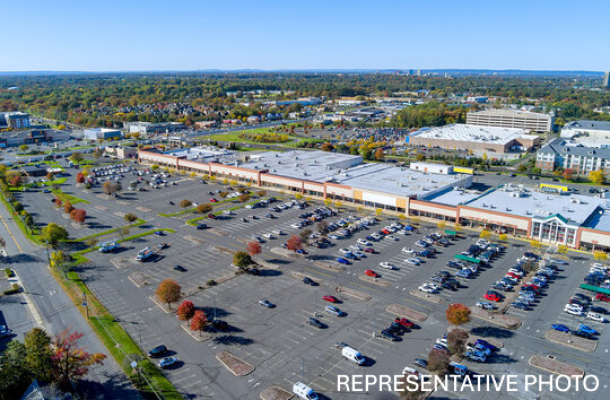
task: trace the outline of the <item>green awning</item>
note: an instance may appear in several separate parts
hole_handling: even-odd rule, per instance
[[[445,230],[445,234],[452,235],[454,236],[458,234],[457,233],[456,231],[449,230]]]
[[[580,284],[580,288],[583,289],[592,291],[597,293],[601,293],[606,295],[610,295],[610,290],[596,286],[585,284]]]

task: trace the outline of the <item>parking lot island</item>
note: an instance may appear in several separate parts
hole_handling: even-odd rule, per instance
[[[565,363],[560,362],[556,360],[555,356],[547,355],[548,356],[534,355],[529,359],[529,364],[535,367],[554,374],[571,376],[577,379],[583,379],[585,374],[584,369]]]
[[[589,352],[595,351],[597,347],[597,342],[587,339],[574,336],[568,333],[562,332],[555,330],[549,330],[545,336],[548,340],[565,346]]]
[[[392,304],[386,307],[386,312],[393,314],[418,322],[423,322],[427,319],[427,315],[423,313],[414,310],[408,307],[402,305],[396,304]]]
[[[253,372],[255,368],[250,364],[244,361],[230,353],[226,351],[223,351],[217,354],[216,353],[216,358],[231,372],[236,376],[244,376],[249,374]]]
[[[490,312],[477,307],[469,307],[471,311],[471,315],[475,317],[511,330],[515,330],[519,328],[522,324],[522,320],[518,318],[498,313]]]
[[[295,395],[278,386],[274,385],[261,392],[260,396],[262,400],[291,400]]]
[[[369,301],[372,297],[373,296],[367,294],[350,288],[339,286],[335,288],[338,293],[342,293],[352,297],[354,297],[364,301]]]
[[[435,304],[443,304],[445,303],[445,299],[438,295],[423,292],[414,289],[409,292],[411,295],[424,300],[431,302]]]

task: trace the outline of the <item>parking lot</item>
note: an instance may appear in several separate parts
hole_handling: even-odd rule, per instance
[[[131,234],[164,228],[176,231],[162,236],[150,235],[128,242],[116,253],[88,253],[91,262],[80,272],[92,290],[145,351],[164,343],[182,363],[166,372],[183,395],[205,398],[242,399],[275,384],[289,390],[295,381],[304,381],[328,398],[341,399],[351,395],[336,392],[337,375],[357,373],[376,374],[398,374],[416,358],[426,358],[435,341],[448,330],[444,313],[448,304],[457,303],[474,306],[485,294],[530,248],[526,242],[509,242],[505,251],[470,278],[456,277],[456,270],[447,267],[446,263],[478,241],[478,235],[465,231],[446,247],[435,245],[436,254],[417,265],[404,261],[415,256],[402,249],[423,250],[415,243],[433,232],[445,233],[443,229],[422,222],[417,232],[394,233],[395,240],[383,239],[362,245],[362,257],[347,264],[337,264],[341,249],[350,249],[356,242],[400,220],[396,217],[381,215],[374,224],[356,231],[349,237],[330,239],[326,248],[304,247],[306,254],[294,258],[282,256],[281,247],[290,236],[299,234],[306,229],[317,232],[317,222],[300,229],[292,226],[303,220],[300,216],[324,205],[310,201],[304,209],[293,207],[277,212],[269,209],[285,202],[286,198],[262,208],[237,208],[230,214],[202,220],[208,227],[200,230],[186,221],[198,215],[188,212],[181,213],[180,200],[187,199],[198,204],[207,202],[228,186],[217,183],[202,184],[184,176],[169,176],[167,186],[142,190],[125,190],[138,175],[126,175],[122,180],[123,190],[116,199],[100,193],[103,181],[88,191],[74,186],[77,169],[69,169],[70,177],[61,190],[89,202],[75,205],[86,209],[89,216],[86,227],[76,227],[68,223],[51,202],[52,195],[38,191],[19,193],[27,207],[40,207],[38,223],[57,222],[67,227],[72,237],[82,237],[126,225],[123,216],[130,212],[145,220],[146,224],[131,228]],[[603,359],[610,344],[610,338],[600,323],[586,322],[601,332],[595,352],[589,354],[548,341],[544,337],[552,324],[561,323],[575,329],[581,318],[563,313],[563,308],[582,280],[592,260],[586,255],[576,254],[571,256],[532,306],[525,310],[509,307],[506,314],[524,321],[517,331],[509,331],[475,318],[466,327],[481,336],[496,337],[506,345],[498,355],[485,364],[465,360],[463,364],[480,374],[541,373],[527,364],[532,354],[555,354],[565,362],[604,373]],[[228,333],[211,331],[212,339],[201,342],[193,341],[171,314],[165,314],[151,299],[158,284],[165,278],[175,279],[196,306],[204,310],[209,318],[226,321],[232,327]],[[395,316],[385,310],[390,304],[400,304],[429,315],[426,320],[396,342],[381,338],[381,331],[389,326]],[[262,238],[262,253],[256,257],[267,262],[260,276],[235,275],[231,252],[243,250],[254,237]],[[441,271],[449,271],[462,286],[456,290],[442,289],[437,294],[444,300],[440,305],[411,294]],[[256,367],[246,378],[236,378],[213,358],[220,350],[227,350]],[[334,348],[335,342],[345,342],[359,350],[370,361],[364,371],[342,357],[340,351]],[[353,223],[371,213],[347,209],[323,220],[328,224],[344,220]],[[348,315],[338,317],[324,312],[326,294],[341,300],[336,306]],[[157,254],[148,262],[135,262],[136,253],[146,247],[154,249]],[[336,291],[338,285],[372,296],[368,302]],[[244,205],[236,201],[227,201],[214,206],[214,213]],[[319,286],[310,286],[293,276],[294,271],[322,282]],[[476,393],[469,398],[483,399],[502,398],[502,394]],[[367,269],[379,274],[378,282],[362,279]],[[314,316],[327,327],[322,330],[306,323]],[[319,262],[343,266],[341,272],[321,267]],[[457,398],[464,394],[438,393],[432,397]],[[549,396],[543,393],[541,398],[573,398],[571,393]],[[257,303],[265,298],[278,307],[266,308]],[[117,233],[99,238],[104,241],[118,238]],[[392,270],[381,267],[382,262],[392,264]],[[265,196],[280,198],[280,194],[269,192]],[[222,283],[208,288],[211,279]],[[167,248],[158,250],[160,243],[167,243]],[[364,253],[365,248],[373,249],[375,253]],[[519,394],[517,398],[534,398]],[[179,265],[184,272],[173,269]]]

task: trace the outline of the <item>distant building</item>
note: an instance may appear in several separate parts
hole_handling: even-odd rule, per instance
[[[261,117],[257,115],[255,115],[247,117],[247,122],[250,123],[259,123],[261,121]]]
[[[488,97],[484,96],[471,96],[467,97],[467,102],[480,104],[487,103],[489,99]]]
[[[207,129],[212,128],[217,126],[219,124],[215,121],[198,121],[193,123],[196,129]]]
[[[4,113],[0,113],[0,129],[4,128],[8,128],[17,130],[22,129],[26,129],[30,127],[30,118],[29,114],[21,112],[8,112]]]
[[[606,138],[610,140],[610,122],[602,121],[578,120],[580,121],[573,121],[566,124],[561,130],[560,136],[566,138],[571,138],[579,136],[587,136],[593,138]]]
[[[560,167],[566,169],[572,169],[575,174],[586,175],[592,171],[603,170],[605,174],[610,173],[610,148],[602,148],[588,147],[573,139],[557,138],[541,148],[537,153],[536,164],[542,171],[550,172]]]
[[[606,88],[610,88],[610,71],[606,71],[604,74],[603,81],[603,87]]]
[[[515,128],[486,127],[464,124],[453,124],[440,127],[430,128],[425,128],[417,132],[412,133],[407,139],[408,143],[415,146],[422,146],[430,148],[435,147],[447,149],[470,150],[482,153],[482,152],[504,154],[512,150],[525,151],[532,149],[540,144],[540,138],[535,135],[529,135],[526,130]]]
[[[25,144],[48,143],[54,141],[69,139],[69,132],[47,129],[35,129],[33,130],[26,130],[3,132],[0,135],[0,148],[15,147]]]
[[[105,147],[104,150],[105,154],[113,158],[123,159],[130,158],[137,158],[137,154],[138,150],[136,147]]]
[[[552,131],[554,126],[554,115],[548,114],[536,113],[504,109],[489,109],[484,111],[470,112],[467,115],[466,123],[472,125],[494,127],[517,128],[540,133]]]
[[[120,130],[103,128],[93,128],[91,129],[85,129],[83,132],[83,138],[89,140],[108,140],[119,139],[122,137],[122,133]]]
[[[154,123],[146,122],[133,122],[124,124],[129,128],[129,133],[139,133],[143,135],[154,133],[167,133],[185,129],[186,127],[183,123],[177,122]]]

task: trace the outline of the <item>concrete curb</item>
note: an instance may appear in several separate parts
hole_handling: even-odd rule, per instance
[[[273,385],[266,389],[260,393],[260,398],[263,400],[288,400],[293,399],[295,395],[276,385]]]
[[[421,292],[418,290],[412,290],[408,293],[413,296],[432,303],[437,304],[443,304],[445,303],[445,299],[438,295]]]
[[[382,278],[375,278],[364,275],[362,275],[358,277],[361,280],[370,283],[380,286],[384,287],[388,287],[392,285],[389,281],[385,280]]]
[[[354,297],[364,301],[369,301],[372,297],[372,296],[362,292],[349,288],[338,286],[334,289],[339,293],[342,293],[352,297]]]
[[[160,308],[167,314],[173,313],[173,311],[168,308],[165,307],[160,303],[158,301],[154,296],[149,296],[150,299]]]
[[[211,334],[207,332],[203,332],[202,334],[196,335],[194,332],[187,328],[187,326],[181,324],[182,329],[186,332],[195,340],[199,342],[205,341],[210,339],[211,338]]]
[[[317,267],[322,268],[326,270],[328,270],[332,272],[338,272],[343,271],[344,268],[342,266],[328,263],[326,262],[321,261],[317,261],[313,264]]]

